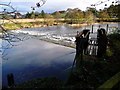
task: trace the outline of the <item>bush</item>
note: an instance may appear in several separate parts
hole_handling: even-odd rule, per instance
[[[120,59],[120,34],[116,33],[115,33],[113,34],[112,34],[108,36],[109,38],[109,43],[110,51],[112,51],[114,57],[117,57],[115,58]]]

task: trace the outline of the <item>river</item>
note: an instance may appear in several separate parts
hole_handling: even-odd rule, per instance
[[[76,32],[78,31],[82,31],[84,29],[91,29],[91,26],[82,27],[78,28],[74,28],[69,26],[63,25],[65,26],[52,26],[40,28],[27,28],[20,30],[12,31],[14,34],[21,38],[25,38],[21,41],[13,42],[13,46],[12,47],[9,43],[7,44],[6,45],[7,42],[6,41],[2,41],[2,48],[5,49],[1,51],[5,54],[2,55],[2,85],[5,86],[7,85],[7,74],[12,73],[14,74],[15,79],[15,83],[17,84],[30,80],[37,78],[46,77],[56,77],[63,80],[66,80],[68,76],[68,72],[73,62],[75,55],[75,49],[73,48],[63,46],[55,44],[54,44],[50,42],[42,41],[45,39],[51,40],[59,42],[61,41],[74,44]],[[117,23],[112,23],[110,24],[109,25],[109,30],[111,26],[112,28],[117,27]],[[99,24],[95,24],[94,27],[94,33],[96,33],[98,28]],[[106,24],[104,24],[100,26],[106,29]]]

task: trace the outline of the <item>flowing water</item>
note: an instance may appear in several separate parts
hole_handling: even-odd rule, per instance
[[[22,37],[27,38],[22,41],[13,42],[11,46],[8,42],[2,40],[2,47],[1,52],[3,53],[2,58],[2,82],[3,86],[6,86],[7,84],[7,74],[12,73],[14,74],[15,82],[17,84],[33,79],[37,78],[46,77],[56,77],[60,79],[66,80],[67,79],[68,71],[67,71],[71,66],[73,62],[75,55],[75,49],[59,45],[44,41],[38,39],[40,38],[40,37],[59,41],[60,40],[65,40],[74,43],[75,37],[77,31],[81,31],[86,28],[91,30],[91,26],[88,26],[79,28],[75,28],[68,26],[64,26],[66,25],[62,26],[53,26],[38,28],[28,28],[20,30],[14,31],[13,32],[21,38]],[[99,25],[98,24],[94,26],[94,31],[92,32],[96,33]],[[109,27],[117,27],[117,23],[111,23],[113,24],[109,24]],[[104,24],[100,26],[104,28],[106,29],[106,24]]]

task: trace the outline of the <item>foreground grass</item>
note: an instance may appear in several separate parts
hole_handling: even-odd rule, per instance
[[[51,77],[47,78],[40,78],[29,81],[25,82],[22,84],[16,86],[15,88],[61,88],[63,85],[63,81],[60,80],[54,77]]]
[[[104,88],[104,90],[108,89],[109,90],[111,89],[109,88],[112,88],[117,84],[120,82],[120,72],[118,73],[108,80],[102,85],[97,89],[100,90]]]
[[[52,77],[40,78],[28,81],[23,83],[16,86],[15,88],[19,88],[23,89],[28,88],[54,88],[62,90],[65,89],[70,89],[75,90],[77,88],[82,89],[86,88],[93,89],[97,89],[99,87],[108,80],[108,82],[110,78],[114,76],[114,75],[120,71],[120,67],[119,69],[120,63],[112,63],[109,61],[105,61],[101,59],[98,60],[97,58],[93,57],[94,58],[87,56],[85,56],[83,63],[83,64],[79,70],[80,71],[76,70],[75,69],[72,73],[70,72],[69,71],[69,76],[67,81],[63,81],[58,79],[54,77]],[[110,85],[106,85],[109,87],[107,88],[112,88],[111,86],[114,86],[113,82],[110,83],[113,84],[109,86],[111,87],[108,86]],[[118,74],[116,80],[113,81],[119,80],[118,79],[119,77]],[[86,69],[85,71],[83,68],[83,67]]]

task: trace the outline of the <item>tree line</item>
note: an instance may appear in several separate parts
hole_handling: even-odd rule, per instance
[[[50,18],[59,19],[64,18],[67,23],[81,23],[86,22],[91,23],[97,21],[95,20],[100,21],[113,21],[117,20],[115,21],[119,20],[120,16],[120,12],[119,11],[120,6],[119,4],[117,5],[112,5],[114,4],[111,5],[107,8],[102,9],[104,10],[99,9],[101,10],[97,10],[94,8],[88,7],[86,11],[83,11],[78,8],[74,8],[74,9],[69,8],[65,11],[58,11],[51,13],[45,13],[43,9],[40,13],[38,12],[33,12],[35,11],[29,12],[25,15],[25,18]]]
[[[103,10],[99,9],[101,10],[96,10],[96,8],[93,8],[89,7],[85,10],[87,11],[83,11],[78,8],[74,8],[74,9],[69,8],[66,10],[60,11],[56,11],[52,13],[47,13],[43,10],[40,12],[35,11],[37,12],[34,11],[34,10],[31,12],[27,12],[25,15],[21,16],[20,17],[20,13],[16,13],[16,15],[12,18],[25,18],[34,19],[38,18],[47,19],[55,19],[57,23],[61,20],[59,19],[64,19],[64,22],[71,24],[87,23],[93,23],[97,21],[120,21],[120,4],[116,5],[112,5],[114,4],[111,5],[107,8],[101,9]],[[5,17],[9,17],[8,15],[4,15]]]

